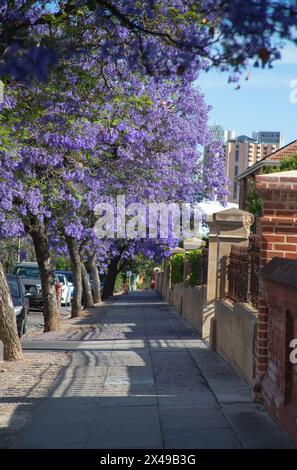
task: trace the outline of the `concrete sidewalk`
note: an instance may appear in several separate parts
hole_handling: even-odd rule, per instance
[[[47,343],[39,344],[40,349],[72,349],[72,360],[60,382],[52,395],[43,402],[31,420],[21,433],[14,448],[156,448],[185,448],[200,449],[224,448],[228,449],[247,448],[292,448],[293,444],[274,422],[261,406],[251,401],[249,386],[215,353],[209,350],[205,344],[197,337],[197,333],[167,304],[159,300],[154,292],[148,291],[118,298],[88,341]],[[34,348],[34,342],[25,342],[24,347]]]

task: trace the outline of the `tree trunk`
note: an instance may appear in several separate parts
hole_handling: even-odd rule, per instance
[[[15,315],[12,301],[9,288],[7,283],[6,276],[3,269],[1,262],[0,263],[0,339],[3,343],[4,347],[4,360],[11,361],[15,360],[19,360],[23,358],[20,340],[18,336]]]
[[[71,309],[71,318],[74,318],[82,316],[82,307],[81,303],[82,295],[82,283],[81,260],[80,255],[77,243],[74,238],[69,236],[65,236],[65,238],[67,245],[70,258],[73,276],[74,284],[74,290]]]
[[[94,307],[94,303],[93,298],[91,286],[87,270],[83,262],[82,261],[81,266],[82,279],[84,298],[84,307]]]
[[[102,297],[102,299],[106,299],[111,296],[113,295],[114,288],[117,274],[118,274],[118,265],[119,257],[115,257],[110,263],[108,267],[108,270],[104,285]]]
[[[44,324],[44,332],[55,331],[60,329],[60,314],[57,303],[54,269],[50,252],[48,239],[45,224],[36,219],[31,219],[31,227],[27,230],[33,241],[37,262],[39,267],[41,282],[43,302]]]
[[[95,255],[88,252],[88,256],[89,268],[92,275],[94,294],[94,303],[96,304],[101,303],[101,291],[100,278],[97,266],[95,260]]]

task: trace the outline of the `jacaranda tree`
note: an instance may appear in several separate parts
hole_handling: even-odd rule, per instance
[[[41,274],[44,302],[45,332],[59,328],[50,238],[57,237],[68,247],[77,286],[72,315],[80,315],[81,258],[85,248],[94,256],[98,249],[88,234],[95,222],[94,211],[97,204],[116,195],[125,194],[128,202],[192,202],[203,195],[224,198],[226,184],[221,150],[213,143],[207,129],[207,108],[201,94],[190,86],[199,71],[214,66],[230,70],[230,80],[236,80],[247,64],[270,66],[280,55],[280,38],[294,39],[297,9],[294,1],[252,0],[242,1],[208,0],[195,1],[177,0],[160,1],[154,0],[58,0],[51,2],[43,0],[8,0],[0,3],[0,76],[4,82],[5,100],[1,107],[0,158],[0,237],[28,234],[32,237]],[[0,282],[0,336],[5,345],[6,359],[20,358],[20,352],[7,285]],[[110,250],[105,263],[118,263],[142,250],[149,256],[165,244],[159,241],[149,247],[145,241],[106,240]],[[204,170],[199,148],[205,145],[213,149],[212,156]],[[0,266],[0,277],[5,278]]]

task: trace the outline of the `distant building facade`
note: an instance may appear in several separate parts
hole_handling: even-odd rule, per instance
[[[239,208],[244,210],[248,210],[246,205],[248,196],[252,182],[254,182],[257,175],[261,174],[264,168],[272,167],[276,167],[280,166],[281,160],[285,158],[289,158],[297,154],[297,139],[268,155],[264,158],[250,166],[240,173],[236,179],[239,189]]]
[[[279,148],[283,147],[284,145],[284,136],[281,132],[265,131],[261,131],[257,132],[253,132],[252,136],[259,144],[263,143],[264,144],[275,144],[279,146]]]
[[[214,140],[217,142],[224,142],[225,140],[225,133],[224,129],[221,125],[217,124],[213,124],[215,125],[209,126],[209,129],[212,135]]]
[[[228,202],[237,203],[239,202],[239,188],[237,180],[238,175],[244,172],[245,170],[279,149],[283,140],[283,135],[279,132],[268,132],[264,131],[254,132],[252,138],[245,135],[241,135],[237,137],[233,137],[235,133],[234,131],[228,131],[224,134],[227,138],[225,145],[225,156],[226,174],[230,181]]]

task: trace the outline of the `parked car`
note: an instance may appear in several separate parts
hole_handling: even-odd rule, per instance
[[[30,294],[29,299],[30,307],[37,308],[42,308],[43,306],[42,290],[39,269],[37,262],[20,262],[15,265],[13,270],[13,274],[19,277],[24,286],[26,294]]]
[[[29,311],[29,298],[30,294],[25,292],[25,289],[20,279],[16,276],[12,274],[8,274],[7,279],[11,294],[15,313],[17,326],[18,336],[20,337],[26,333],[27,327],[27,318]]]
[[[57,270],[59,271],[56,271],[56,276],[60,278],[60,276],[64,276],[67,280],[68,284],[68,286],[70,289],[70,303],[72,299],[74,294],[75,289],[74,284],[74,279],[72,271],[61,270]],[[65,282],[61,280],[60,282],[64,283]],[[82,302],[83,300],[83,293],[82,295]],[[63,299],[62,302],[63,304]]]
[[[57,276],[62,275],[66,277],[68,284],[68,285],[70,289],[71,299],[73,298],[74,285],[73,274],[71,271],[59,270],[55,272]]]
[[[25,289],[25,293],[28,294],[30,308],[39,309],[43,309],[43,303],[42,288],[39,269],[37,262],[20,262],[15,264],[13,271],[13,274],[19,277]],[[55,282],[58,283],[59,281],[58,279],[56,275]]]
[[[67,306],[71,304],[71,302],[72,294],[74,289],[73,284],[70,284],[66,276],[63,272],[59,271],[56,271],[56,277],[58,282],[62,284],[62,291],[61,304]]]

